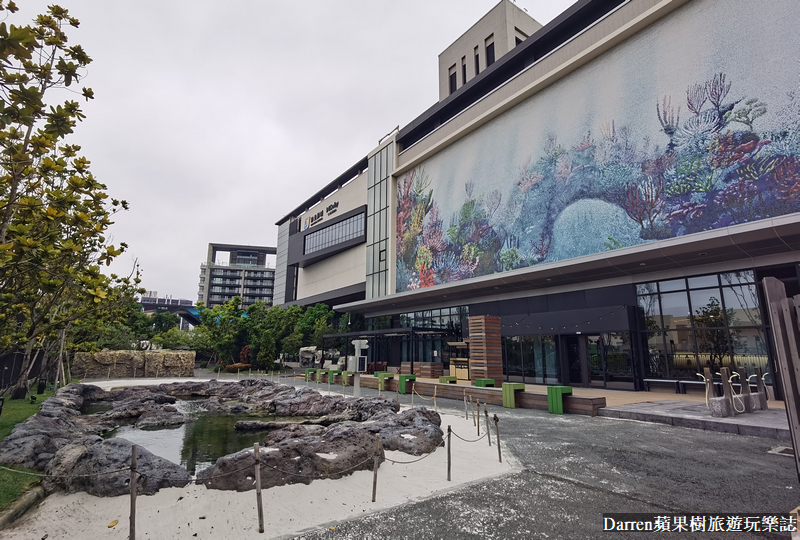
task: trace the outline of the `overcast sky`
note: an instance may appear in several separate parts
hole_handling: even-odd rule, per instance
[[[81,21],[80,29],[70,29],[70,42],[81,44],[93,60],[81,85],[93,88],[96,99],[82,106],[87,117],[69,141],[81,145],[96,177],[107,185],[110,196],[128,200],[132,209],[117,215],[112,231],[114,243],[126,242],[130,247],[111,268],[118,273],[127,273],[138,258],[147,290],[196,301],[200,263],[205,259],[208,242],[276,245],[277,221],[372,150],[380,138],[398,125],[406,125],[438,100],[438,55],[496,4],[498,0],[306,0],[301,2],[264,0],[62,0],[58,3]],[[539,22],[545,25],[575,0],[517,0]],[[56,0],[18,0],[20,11],[6,19],[8,24],[23,25]]]

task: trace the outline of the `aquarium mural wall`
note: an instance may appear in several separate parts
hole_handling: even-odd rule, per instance
[[[792,0],[764,3],[765,10],[754,10],[752,3],[742,0],[718,2],[696,0],[569,76],[471,134],[397,180],[396,264],[397,292],[547,263],[763,219],[800,211],[800,39],[794,30],[799,18]]]

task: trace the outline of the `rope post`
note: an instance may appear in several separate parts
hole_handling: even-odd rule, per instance
[[[486,424],[486,432],[489,445],[491,447],[492,444],[491,441],[490,425],[489,420],[487,404],[485,402],[484,404],[484,412]]]
[[[412,382],[411,385],[412,392],[411,393],[411,403],[412,409],[414,406],[414,393],[416,392],[415,389],[414,382]]]
[[[472,413],[473,424],[475,425],[475,417],[474,404],[471,394],[470,396],[470,409]]]
[[[476,424],[477,428],[477,436],[480,437],[480,404],[479,400],[476,400],[477,406]]]
[[[398,404],[399,406],[399,382],[396,387],[396,401]]]
[[[495,425],[496,439],[497,440],[498,456],[499,462],[502,463],[501,448],[499,432],[499,419],[495,413],[493,419]]]
[[[437,396],[437,394],[438,386],[435,386],[434,389],[434,393],[433,397],[435,412],[438,413]]]
[[[260,465],[260,452],[259,443],[255,442],[254,445],[255,471],[256,496],[257,500],[257,506],[259,526],[259,533],[264,533],[264,523],[261,488]]]
[[[241,369],[237,368],[237,381],[241,380],[240,379],[240,370]]]
[[[382,446],[380,435],[376,434],[375,439],[375,453],[373,467],[373,475],[372,498],[373,504],[376,500],[376,490],[377,486],[378,470],[380,463],[380,453]]]
[[[464,389],[464,395],[463,400],[464,398],[465,414],[465,419],[469,420],[469,413],[468,408],[466,395]]]
[[[329,371],[328,376],[328,395],[331,395],[330,384],[331,375]]]
[[[130,533],[129,540],[135,540],[135,524],[137,485],[136,460],[136,451],[137,445],[133,444],[131,448],[130,483],[130,502],[131,506],[130,513],[130,522],[129,527]]]
[[[447,434],[447,481],[451,481],[451,438],[452,430],[450,425],[448,425]]]

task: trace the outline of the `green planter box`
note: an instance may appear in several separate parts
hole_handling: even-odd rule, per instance
[[[398,385],[399,389],[399,393],[403,394],[407,394],[407,381],[416,381],[416,375],[407,374],[403,374],[399,376],[399,381]]]
[[[453,376],[440,376],[439,379],[439,383],[456,384],[457,384],[457,377]]]
[[[568,395],[572,395],[572,386],[547,386],[548,408],[549,413],[558,414],[564,414],[563,403],[563,396]]]
[[[524,391],[526,386],[522,383],[513,383],[503,382],[502,385],[502,393],[503,407],[508,408],[516,408],[515,401],[515,391]]]
[[[494,387],[495,385],[495,380],[490,378],[479,378],[475,379],[474,384],[477,387]]]

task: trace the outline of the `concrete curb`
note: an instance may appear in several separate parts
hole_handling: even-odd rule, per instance
[[[45,491],[41,485],[36,485],[24,493],[8,507],[4,510],[0,512],[0,531],[6,528],[12,523],[23,515],[31,508],[46,497]]]
[[[616,410],[602,407],[598,412],[601,417],[657,423],[703,430],[766,438],[787,442],[791,442],[791,435],[789,429],[776,428],[764,426],[754,426],[694,417],[673,416],[632,411]]]

